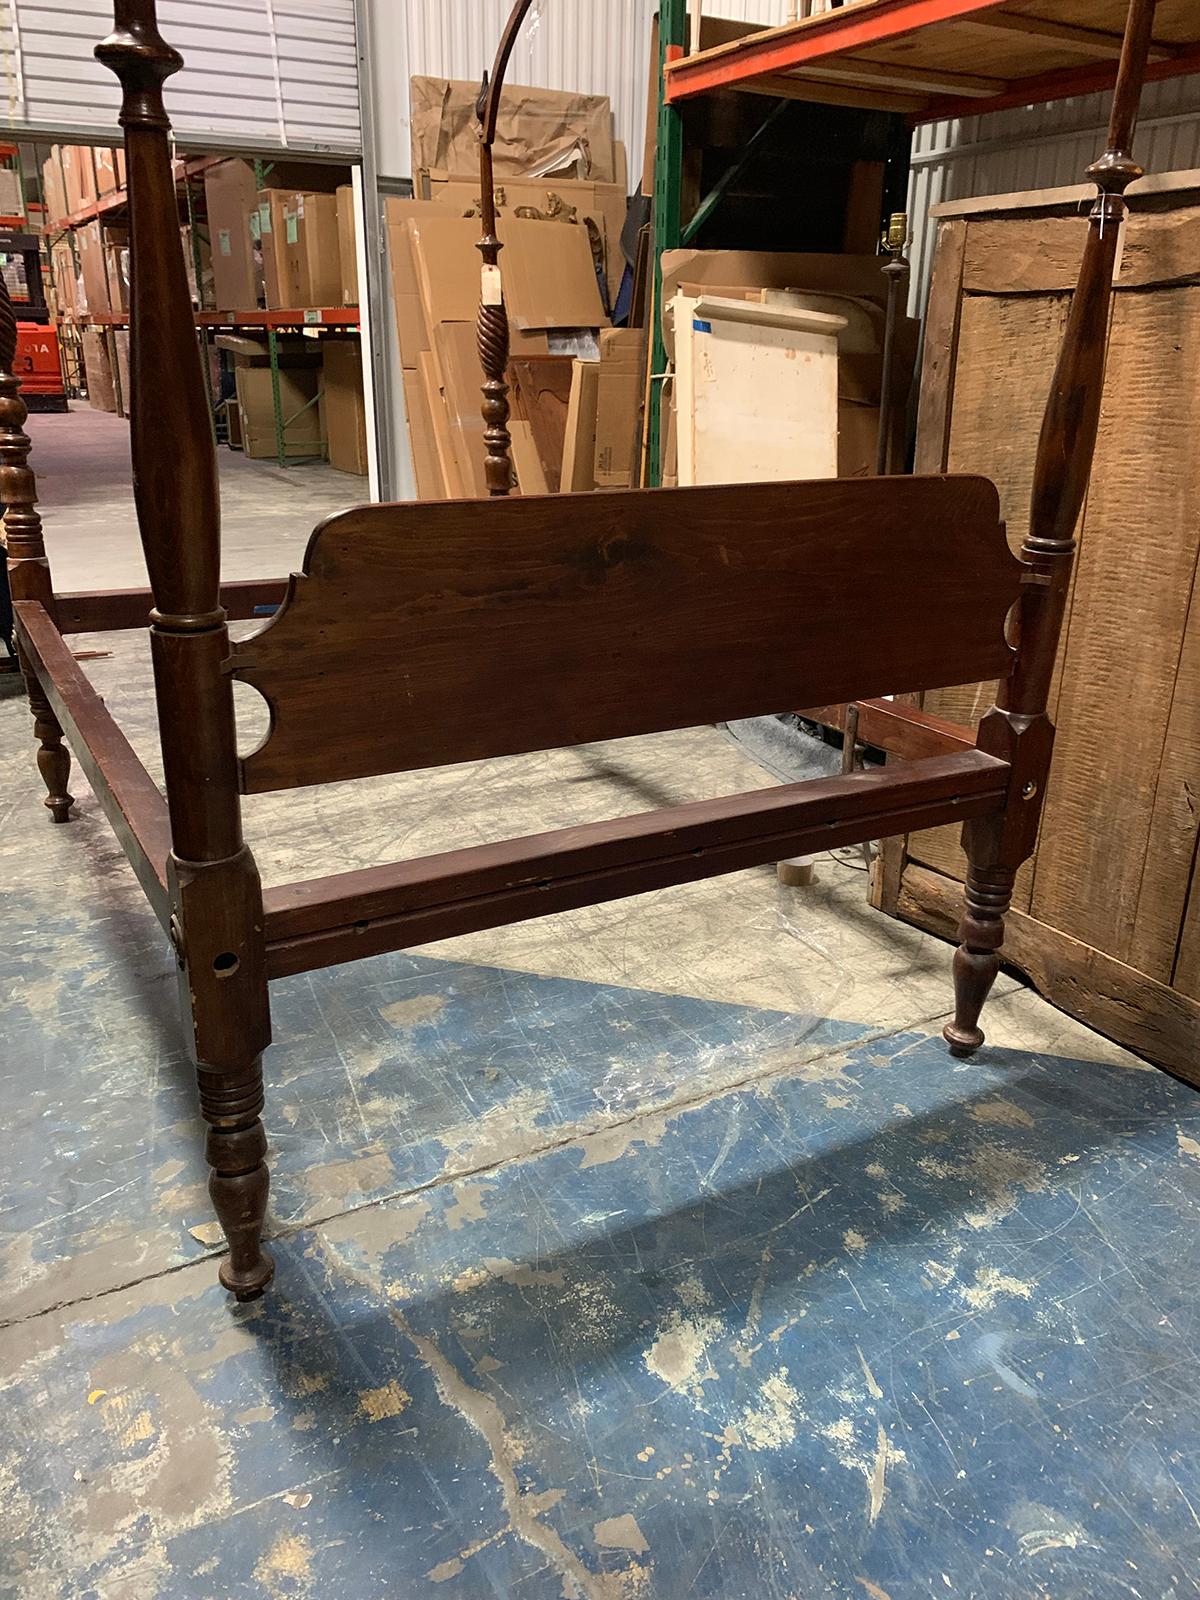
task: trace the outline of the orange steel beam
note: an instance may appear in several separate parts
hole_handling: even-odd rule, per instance
[[[990,99],[947,97],[932,98],[929,106],[915,117],[916,122],[947,119],[1021,107],[1074,96],[1103,92],[1112,88],[1116,80],[1118,62],[1110,61],[1078,66],[1011,81],[1002,93]],[[1146,68],[1145,81],[1157,81],[1200,72],[1200,47],[1185,46],[1182,52],[1169,58],[1151,62]]]
[[[823,14],[800,25],[753,35],[717,50],[683,58],[666,66],[666,99],[672,103],[722,87],[732,87],[754,78],[787,71],[856,49],[878,45],[933,25],[954,21],[1004,4],[1006,0],[872,0]]]

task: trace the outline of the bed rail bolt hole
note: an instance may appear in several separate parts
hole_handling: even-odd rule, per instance
[[[212,963],[215,974],[220,978],[227,978],[235,974],[241,964],[237,955],[232,952],[224,952],[215,957]]]

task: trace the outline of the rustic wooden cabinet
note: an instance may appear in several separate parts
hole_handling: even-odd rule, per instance
[[[1020,871],[1004,951],[1051,1001],[1135,1051],[1200,1083],[1200,588],[1200,172],[1153,178],[1134,187],[1118,262],[1100,436],[1050,703],[1058,734],[1036,854]],[[923,361],[917,471],[981,472],[996,481],[1013,550],[1025,535],[1042,403],[1060,344],[1087,232],[1088,189],[958,202],[941,207]],[[879,902],[909,921],[952,935],[965,863],[955,830],[938,829],[909,836],[904,861],[880,876]],[[925,694],[925,710],[971,726],[989,705],[994,685],[977,684]]]

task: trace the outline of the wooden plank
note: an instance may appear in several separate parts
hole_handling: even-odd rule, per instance
[[[1086,215],[1079,216],[981,219],[970,223],[970,245],[962,285],[968,293],[1073,293],[1087,234]],[[1178,207],[1169,213],[1133,212],[1126,220],[1115,285],[1120,292],[1200,280],[1200,207]]]
[[[975,747],[975,731],[957,726],[914,707],[883,699],[857,700],[859,742],[877,747],[904,760],[911,760]],[[844,731],[846,709],[844,705],[811,707],[797,712],[798,716]]]
[[[90,784],[160,922],[166,927],[171,917],[165,868],[171,848],[171,835],[166,802],[45,611],[36,601],[14,603],[18,639],[69,741],[73,753]]]
[[[1027,531],[1037,440],[1069,307],[1069,296],[1018,298],[967,296],[962,302],[948,454],[950,469],[984,472],[996,484],[1011,547],[1016,553]],[[924,709],[954,724],[974,727],[995,699],[994,680],[937,690],[924,696]],[[966,869],[958,834],[946,830],[908,841],[912,859],[960,877]],[[1013,904],[1028,910],[1032,873],[1028,863],[1019,872]],[[917,451],[934,450],[941,417],[936,411],[930,421],[935,441],[925,446],[919,434]],[[1057,690],[1051,688],[1051,715]]]
[[[466,492],[461,481],[447,409],[443,397],[440,373],[435,352],[430,350],[421,352],[418,358],[418,369],[428,411],[437,461],[446,497],[453,499],[463,498]]]
[[[514,412],[529,421],[549,491],[556,494],[560,488],[573,363],[569,356],[519,357],[509,364],[515,388]]]
[[[1060,701],[1058,742],[1043,822],[1031,907],[1037,918],[1121,960],[1131,960],[1145,865],[1154,857],[1150,894],[1174,870],[1185,879],[1195,840],[1195,820],[1186,803],[1156,805],[1156,782],[1163,757],[1200,544],[1200,488],[1192,465],[1200,423],[1200,287],[1180,287],[1121,297],[1116,305],[1097,455],[1075,579],[1074,615],[1082,620],[1069,631]],[[1162,918],[1183,910],[1178,894],[1167,904],[1147,903],[1142,923],[1145,953],[1155,952],[1164,978]],[[1171,831],[1151,836],[1154,822]]]
[[[1006,919],[1003,959],[1023,972],[1047,1001],[1138,1055],[1200,1087],[1200,1004],[1108,955],[1021,912],[1013,910]],[[962,904],[962,886],[954,880],[912,864],[905,871],[898,901],[898,915],[905,921],[954,941]]]
[[[931,474],[947,471],[955,370],[957,364],[967,227],[966,222],[950,221],[938,226],[930,291],[926,311],[919,403],[915,472]]]
[[[520,493],[524,495],[539,495],[548,493],[543,469],[533,438],[531,425],[526,421],[519,419],[510,419],[509,428],[512,444],[512,456]]]
[[[575,360],[573,364],[565,431],[564,450],[562,460],[561,489],[565,492],[584,492],[595,488],[594,460],[600,363]]]
[[[1181,931],[1178,954],[1173,977],[1173,987],[1190,998],[1200,1001],[1200,860],[1193,867],[1190,893]]]
[[[986,816],[1003,808],[1010,769],[1003,763],[972,751],[905,764],[893,774],[876,770],[727,797],[287,886],[265,895],[270,974],[276,976],[565,910],[768,863],[815,848],[824,849],[904,829],[924,813]]]
[[[1200,845],[1200,589],[1195,572],[1182,646],[1175,679],[1149,829],[1148,844],[1127,960],[1132,965],[1165,983],[1176,982],[1177,962],[1187,982],[1187,965],[1184,956],[1189,899],[1197,899],[1195,866]],[[1183,461],[1178,463],[1180,473],[1191,477]],[[1200,903],[1190,909],[1193,915],[1200,914]]]
[[[982,478],[894,478],[641,491],[451,504],[362,506],[330,518],[317,528],[280,616],[236,651],[232,667],[273,706],[273,732],[242,764],[247,793],[749,717],[791,704],[834,702],[1008,672],[1012,660],[1002,623],[1018,592],[1019,572],[998,527],[996,490]],[[488,717],[465,717],[462,709],[487,700]]]
[[[150,589],[108,590],[60,593],[55,596],[56,619],[63,634],[129,630],[148,627],[153,598]],[[249,620],[261,615],[263,606],[278,607],[287,591],[287,579],[271,579],[235,581],[221,585],[221,602],[230,620]]]

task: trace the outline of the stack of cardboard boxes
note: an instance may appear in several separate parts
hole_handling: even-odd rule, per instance
[[[275,163],[267,168],[260,186],[252,163],[232,158],[207,165],[204,175],[206,221],[179,230],[194,306],[219,312],[233,323],[247,312],[355,306],[358,300],[353,201],[348,168],[324,165]],[[128,332],[102,325],[129,308],[129,242],[127,228],[79,214],[125,185],[124,151],[80,146],[54,146],[43,169],[48,227],[55,234],[68,222],[70,230],[51,245],[51,269],[58,311],[66,318],[86,323],[81,340],[89,398],[98,409],[128,411]],[[294,337],[279,340],[280,408],[286,423],[285,456],[321,455],[326,440],[331,463],[348,472],[366,473],[365,411],[358,339],[345,335],[314,340]],[[231,439],[253,456],[272,457],[277,453],[274,396],[267,339],[239,334],[217,339],[233,366],[236,391],[230,409]]]
[[[603,449],[595,440],[597,389],[578,370],[605,374],[606,419],[621,385],[612,381],[619,367],[634,405],[640,381],[639,336],[611,329],[611,312],[625,271],[620,239],[627,207],[624,150],[612,135],[611,108],[607,99],[514,87],[503,96],[494,156],[503,289],[509,320],[513,455],[520,492],[552,492],[564,485],[564,467],[576,487],[629,481],[634,419],[608,429]],[[475,331],[480,295],[480,192],[473,106],[478,87],[444,80],[412,79],[414,200],[388,200],[386,211],[394,303],[418,493],[424,499],[486,495],[480,370]]]

